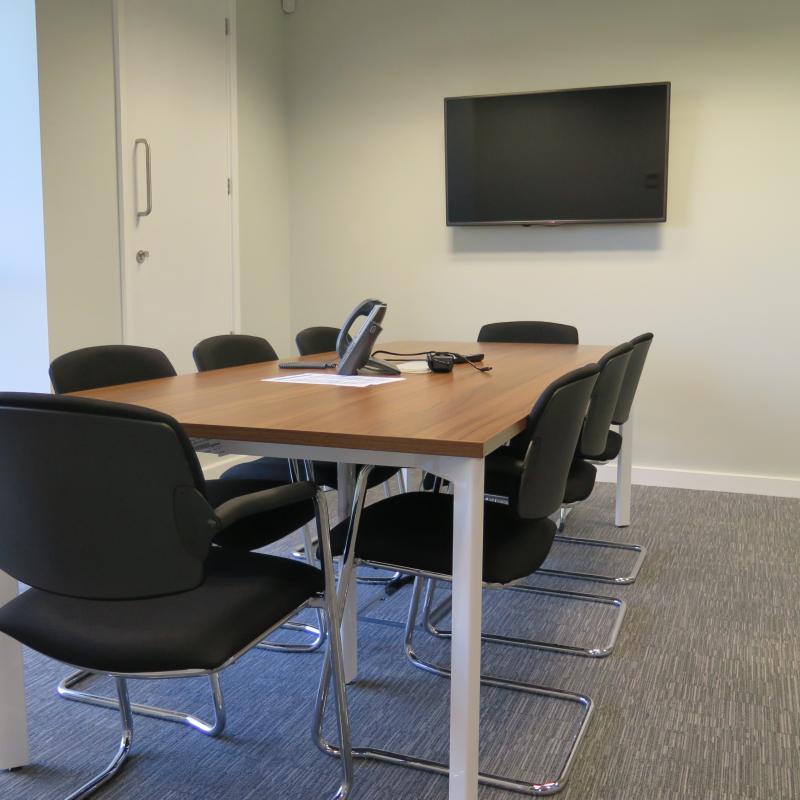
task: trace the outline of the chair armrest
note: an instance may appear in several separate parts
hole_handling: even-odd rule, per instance
[[[307,481],[301,481],[239,496],[223,503],[213,510],[220,522],[220,530],[224,530],[237,521],[255,514],[263,513],[306,500],[313,500],[317,494],[318,488],[314,483]]]

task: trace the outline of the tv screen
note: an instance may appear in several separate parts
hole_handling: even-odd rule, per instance
[[[619,222],[660,222],[666,220],[668,130],[670,86],[669,82],[504,95],[445,98],[447,225],[545,224]]]

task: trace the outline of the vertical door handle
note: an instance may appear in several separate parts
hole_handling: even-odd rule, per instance
[[[145,148],[146,195],[146,208],[143,212],[137,209],[136,213],[137,219],[142,217],[149,216],[152,211],[152,190],[151,167],[151,150],[149,142],[144,138],[137,138],[134,143],[135,153],[138,153],[138,145],[143,144]]]

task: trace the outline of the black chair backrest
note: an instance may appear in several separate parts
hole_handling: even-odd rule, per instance
[[[573,371],[553,382],[542,394],[529,415],[526,433],[529,444],[524,460],[519,490],[516,501],[516,512],[523,518],[544,518],[558,510],[563,500],[570,467],[594,386],[599,372],[597,365],[592,364]]]
[[[278,355],[267,340],[261,337],[239,334],[229,334],[210,337],[197,344],[193,350],[193,357],[199,372],[277,360]]]
[[[580,454],[586,458],[599,457],[603,454],[607,446],[610,426],[633,349],[630,343],[626,342],[607,352],[598,362],[600,372],[592,393],[588,412],[580,439]]]
[[[49,372],[54,391],[60,394],[94,389],[109,386],[159,378],[176,376],[176,372],[166,355],[157,349],[129,345],[105,345],[79,349],[59,356],[51,363]]]
[[[296,336],[296,345],[301,356],[336,351],[336,344],[340,329],[328,326],[316,326],[303,329]]]
[[[538,321],[517,321],[515,322],[500,322],[487,324],[482,327],[478,335],[478,342],[514,343],[571,344],[578,344],[578,330],[573,326],[559,323]]]
[[[0,393],[0,500],[4,516],[0,531],[0,567],[17,579],[44,591],[87,599],[135,599],[177,593],[195,588],[203,581],[204,563],[218,523],[203,493],[202,472],[188,440],[174,418],[147,409],[89,399],[40,394]]]
[[[613,424],[623,424],[628,421],[634,399],[645,363],[654,335],[648,332],[640,335],[629,341],[633,349],[629,360],[612,419]]]

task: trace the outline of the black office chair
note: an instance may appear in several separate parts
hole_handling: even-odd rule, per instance
[[[92,674],[104,673],[115,679],[118,700],[108,702],[119,709],[123,728],[118,752],[107,768],[68,797],[72,800],[86,798],[117,774],[131,751],[134,707],[129,700],[126,679],[209,676],[218,716],[207,732],[217,734],[225,724],[219,674],[287,619],[307,607],[316,607],[325,615],[344,752],[342,781],[334,797],[347,798],[352,780],[347,713],[333,567],[328,541],[326,503],[314,484],[302,482],[236,498],[215,507],[190,443],[175,419],[151,410],[88,399],[36,394],[0,393],[0,422],[3,524],[0,528],[0,568],[31,587],[0,609],[0,631],[43,654]],[[295,505],[309,506],[319,522],[323,570],[288,559],[212,547],[212,543],[234,525],[255,515],[265,523]]]
[[[327,326],[316,326],[302,329],[296,336],[296,345],[300,356],[311,355],[319,353],[335,352],[338,336],[340,331],[338,328]]]
[[[569,511],[579,502],[588,498],[594,487],[596,471],[592,464],[610,461],[617,457],[621,448],[622,436],[609,428],[611,424],[621,425],[628,421],[633,400],[653,334],[647,332],[629,342],[633,349],[623,382],[617,389],[617,406],[611,414],[607,404],[601,413],[596,402],[591,441],[582,437],[570,475],[564,503],[559,513],[558,532],[563,533]],[[575,327],[559,323],[541,322],[510,322],[484,325],[479,333],[479,341],[523,343],[545,343],[578,344],[578,332]],[[622,585],[632,583],[638,574],[646,554],[645,547],[638,545],[627,545],[601,540],[592,540],[593,545],[636,552],[637,556],[628,575],[612,576],[590,573],[562,572],[562,577],[589,579]],[[614,396],[614,385],[602,391],[608,399]],[[511,447],[524,448],[525,444],[512,440]],[[598,451],[588,455],[581,450],[587,447]],[[575,538],[575,543],[588,543],[589,540]],[[607,385],[610,378],[598,381],[602,385]],[[426,488],[432,488],[430,479]],[[607,431],[602,435],[603,425]],[[561,537],[562,542],[568,537]]]
[[[616,405],[611,416],[611,425],[622,426],[629,421],[633,403],[648,353],[654,337],[653,333],[648,332],[633,338],[629,343],[632,347],[632,351],[620,389]],[[580,457],[598,463],[603,463],[614,460],[620,454],[623,438],[621,433],[609,429],[601,452],[594,453],[584,452],[582,448],[579,452]]]
[[[478,334],[478,342],[513,343],[570,344],[575,345],[579,343],[577,327],[560,323],[537,321],[516,321],[491,323],[483,325]]]
[[[595,445],[596,452],[588,451],[582,442],[577,453],[577,457],[593,464],[610,462],[619,457],[622,447],[624,425],[629,422],[632,406],[645,363],[654,335],[648,332],[633,338],[629,343],[633,348],[619,392],[617,402],[610,419],[610,424],[618,427],[618,432],[610,428],[600,450],[599,443]],[[581,499],[578,492],[573,492],[573,501],[561,508],[559,523],[559,532],[563,532],[566,524],[568,510]],[[631,583],[636,576],[632,573],[628,578],[620,577],[612,581],[618,583]],[[611,542],[604,542],[608,546],[618,546],[624,549],[635,549],[640,546],[620,546]]]
[[[598,370],[595,364],[574,371],[550,384],[529,414],[526,434],[529,445],[508,506],[488,501],[484,505],[483,581],[485,588],[500,588],[529,577],[545,561],[557,529],[548,517],[560,508],[570,467]],[[364,507],[365,476],[359,477],[354,515],[331,531],[334,554],[347,554],[338,586],[341,609],[353,564],[364,564],[414,575],[416,579],[405,632],[405,651],[414,666],[449,678],[449,667],[424,660],[414,651],[413,638],[422,593],[429,580],[448,580],[452,573],[453,527],[453,498],[450,494],[423,492],[401,494]],[[585,710],[558,778],[541,784],[481,773],[481,783],[531,794],[548,794],[559,790],[592,712],[589,697],[483,675],[482,684],[575,702]],[[444,765],[401,754],[355,748],[355,755],[404,764],[440,773]],[[318,723],[317,734],[319,745],[326,751],[336,748],[324,739]],[[322,716],[318,707],[317,720]]]
[[[230,367],[278,360],[278,355],[267,340],[261,337],[240,334],[216,335],[205,339],[196,345],[193,351],[193,357],[198,370],[202,372]]]
[[[596,414],[597,423],[593,440],[582,437],[571,472],[572,478],[569,484],[564,506],[560,510],[559,533],[563,533],[567,519],[567,510],[588,497],[593,487],[596,473],[595,463],[604,463],[618,458],[622,446],[624,426],[630,418],[632,406],[650,346],[654,337],[652,333],[644,333],[630,340],[631,353],[620,384],[615,405],[611,410],[606,408]],[[633,583],[637,577],[646,554],[646,547],[639,545],[561,535],[558,540],[633,552],[638,554],[627,575],[615,576],[593,573],[577,573],[565,571],[554,571],[550,573],[563,576],[623,585]],[[619,426],[620,433],[609,428],[602,431],[607,419],[610,424]]]
[[[484,642],[526,647],[594,658],[606,657],[613,652],[626,612],[626,603],[622,598],[519,585],[508,587],[512,591],[530,593],[607,606],[616,611],[605,643],[580,646],[486,633],[481,636]],[[609,422],[632,349],[630,343],[624,343],[605,354],[598,362],[599,374],[594,387],[578,445],[594,451],[605,442]],[[529,445],[529,438],[525,432],[486,457],[485,481],[487,497],[502,502],[514,502]],[[562,505],[584,499],[592,492],[596,470],[594,466],[575,457],[569,469]],[[450,611],[450,597],[434,607],[433,600],[436,585],[434,581],[425,597],[423,609],[423,624],[427,632],[438,638],[450,638],[451,631],[437,624]],[[638,557],[632,573],[635,578],[645,554],[644,548],[634,545],[620,545],[556,535],[553,541],[600,547],[614,547],[637,551]],[[565,577],[589,579],[589,574],[548,568],[546,561],[537,571],[537,575],[546,574]],[[590,576],[597,581],[606,577],[610,583],[612,576]]]
[[[560,509],[560,524],[566,507],[587,499],[594,488],[596,473],[595,466],[579,456],[580,452],[598,453],[605,447],[610,423],[633,350],[632,344],[626,342],[607,352],[598,362],[600,372],[594,387],[574,459],[571,464]],[[523,467],[526,448],[515,438],[508,446],[500,448],[486,458],[486,491],[488,495],[500,498],[511,498],[516,489]],[[616,576],[550,568],[545,563],[536,573],[563,577],[619,584],[633,583],[647,554],[644,546],[623,544],[599,540],[556,535],[553,541],[599,548],[608,548],[636,552],[636,559],[628,575]],[[575,654],[597,657],[609,655],[612,651],[625,614],[625,603],[619,598],[582,595],[616,607],[618,612],[609,638],[604,646],[585,649]],[[444,613],[428,607],[426,613],[428,630],[435,635],[443,635],[449,632],[436,629],[435,622]],[[486,635],[486,640],[508,644],[539,647],[541,643]],[[549,648],[569,652],[575,651],[560,645]],[[552,594],[561,595],[560,590],[552,590]],[[518,591],[531,587],[513,587]]]
[[[51,382],[56,393],[63,394],[89,390],[102,387],[176,376],[176,371],[166,355],[158,349],[129,345],[105,345],[84,348],[66,353],[53,360],[49,371]]]
[[[84,348],[61,355],[51,363],[49,373],[55,393],[76,392],[146,380],[174,377],[176,372],[166,355],[157,349],[128,345],[104,345]],[[314,519],[313,508],[305,503],[284,508],[266,521],[257,515],[239,520],[218,535],[216,544],[230,549],[253,550],[262,548],[311,523]],[[238,496],[281,486],[291,481],[281,473],[281,477],[235,476],[226,480],[218,479],[205,481],[206,493],[215,507]],[[284,652],[310,652],[322,646],[325,635],[323,618],[320,613],[318,627],[302,622],[289,621],[283,627],[311,637],[311,642],[261,642],[259,648]],[[78,687],[91,676],[79,670],[62,680],[56,690],[65,699],[104,707],[115,706],[115,701]],[[150,712],[143,706],[135,705],[136,712],[173,722],[176,713],[168,709],[153,708]],[[206,723],[184,715],[183,721],[204,733],[211,733]]]
[[[578,456],[579,451],[598,452],[605,447],[610,423],[633,350],[632,345],[627,342],[609,351],[598,361],[599,375],[595,384],[574,459],[570,467],[559,517],[559,533],[563,522],[565,509],[589,497],[595,485],[596,467]],[[486,642],[540,649],[594,658],[606,657],[613,652],[626,612],[626,602],[618,597],[571,592],[563,590],[516,585],[508,590],[525,592],[603,605],[616,609],[606,642],[598,645],[578,646],[484,633],[481,639]],[[505,446],[491,453],[486,460],[485,481],[487,497],[507,503],[517,490],[529,441],[526,433],[522,433]],[[598,540],[563,536],[558,534],[553,541],[602,548],[610,548],[635,552],[637,557],[628,575],[617,576],[548,568],[546,563],[536,571],[541,574],[619,584],[634,582],[646,554],[645,547]],[[449,596],[436,607],[433,603],[435,581],[426,595],[423,610],[423,624],[428,633],[439,638],[450,638],[451,632],[437,624],[450,610]]]

